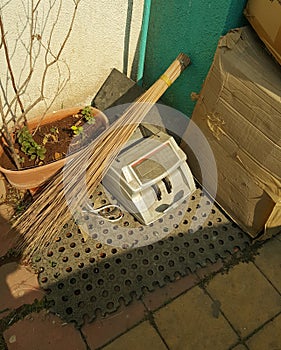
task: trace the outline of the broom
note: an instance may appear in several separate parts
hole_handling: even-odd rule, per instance
[[[35,252],[40,251],[47,243],[56,239],[59,231],[71,218],[72,214],[70,208],[80,211],[86,197],[94,191],[102,180],[103,176],[124,145],[126,143],[145,116],[167,89],[178,77],[185,68],[189,65],[190,61],[189,57],[181,53],[158,80],[125,111],[123,115],[85,148],[79,156],[74,158],[65,166],[63,170],[57,173],[39,194],[38,196],[22,215],[17,219],[13,226],[18,233],[14,248],[17,253],[21,255],[23,259],[30,260]],[[80,186],[84,182],[87,186]]]

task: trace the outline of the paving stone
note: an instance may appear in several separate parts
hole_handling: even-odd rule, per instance
[[[194,286],[199,282],[199,278],[195,274],[191,274],[184,277],[180,278],[172,283],[170,283],[161,288],[157,288],[155,291],[145,294],[142,299],[148,310],[153,311],[157,309],[168,302]]]
[[[24,304],[31,304],[36,299],[40,300],[44,296],[44,292],[40,288],[37,280],[37,276],[34,272],[30,271],[25,267],[14,262],[3,265],[0,268],[0,311],[6,310],[7,309],[11,310],[19,307]],[[0,318],[3,318],[4,314],[0,313]]]
[[[241,263],[231,269],[228,274],[220,275],[216,275],[212,281],[207,285],[207,289],[213,298],[219,301],[221,305],[221,309],[230,322],[241,335],[243,337],[248,335],[261,325],[276,315],[281,311],[281,297],[256,267],[253,263]]]
[[[4,332],[4,338],[9,350],[58,350],[56,349],[86,350],[86,345],[83,340],[79,331],[71,324],[65,324],[61,319],[54,315],[49,314],[44,310],[39,313],[33,313],[29,315],[24,319],[17,322]]]
[[[102,349],[105,350],[132,350],[130,349],[139,350],[149,349],[156,350],[166,350],[166,347],[159,336],[154,328],[150,325],[148,321],[141,324],[119,338],[107,346]]]
[[[247,350],[246,346],[242,344],[240,344],[236,346],[231,350]]]
[[[214,315],[213,310],[213,302],[201,288],[195,287],[166,306],[162,308],[153,315],[157,326],[161,334],[165,340],[170,350],[202,350],[224,350],[235,344],[238,340],[237,336],[225,319],[221,314]]]
[[[281,242],[277,239],[272,239],[266,243],[260,251],[260,254],[256,258],[255,263],[266,276],[279,291],[281,294]]]
[[[251,337],[247,342],[247,344],[250,350],[267,350],[265,349],[274,350],[281,350],[281,315],[280,315],[272,321],[267,324],[258,332]]]
[[[100,347],[122,334],[140,322],[145,318],[146,314],[146,310],[144,304],[140,301],[134,301],[128,306],[122,306],[117,312],[110,315],[104,318],[98,319],[91,323],[86,324],[82,327],[82,331],[86,338],[87,342],[91,349],[95,349]]]

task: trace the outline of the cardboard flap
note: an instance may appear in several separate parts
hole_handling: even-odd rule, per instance
[[[266,223],[265,228],[265,237],[270,237],[280,232],[281,232],[281,200],[278,202],[277,202]]]

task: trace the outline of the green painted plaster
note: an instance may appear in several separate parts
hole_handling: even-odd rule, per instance
[[[173,1],[163,0],[152,0],[145,64],[144,77],[144,86],[149,87],[163,72],[175,58],[179,52],[183,52],[190,56],[192,63],[181,76],[168,90],[163,97],[164,102],[190,116],[194,107],[195,102],[191,100],[190,96],[192,92],[199,93],[205,78],[211,65],[217,44],[220,36],[225,34],[229,29],[240,26],[244,24],[243,12],[246,2],[245,0],[177,0]]]

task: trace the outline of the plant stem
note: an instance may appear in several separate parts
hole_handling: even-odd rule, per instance
[[[12,86],[14,91],[16,95],[17,100],[21,110],[22,115],[24,115],[24,108],[18,92],[12,68],[10,59],[7,45],[5,35],[4,27],[2,17],[0,14],[0,22],[1,38],[2,44],[4,48],[5,56],[8,69],[11,79]],[[26,123],[26,119],[25,117],[25,121]]]
[[[18,169],[22,168],[21,167],[21,166],[18,159],[17,154],[15,150],[13,141],[10,133],[8,127],[4,114],[3,109],[2,101],[0,95],[0,112],[2,120],[4,132],[3,133],[3,129],[1,132],[5,141],[6,141],[11,151],[10,154],[12,157],[14,161],[17,168]]]

